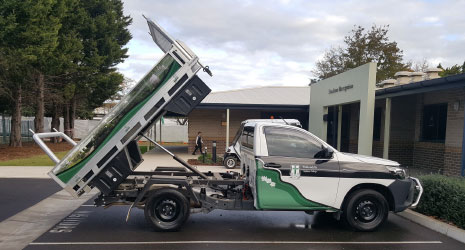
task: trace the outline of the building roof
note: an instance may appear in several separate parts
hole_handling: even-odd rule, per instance
[[[451,76],[415,82],[387,88],[380,89],[376,90],[376,99],[384,98],[422,93],[434,91],[444,90],[454,88],[465,87],[465,74],[459,74]]]
[[[221,104],[244,105],[290,105],[288,106],[304,105],[308,106],[310,102],[310,91],[308,86],[298,87],[272,86],[251,88],[215,92],[210,93],[202,102],[200,105]]]

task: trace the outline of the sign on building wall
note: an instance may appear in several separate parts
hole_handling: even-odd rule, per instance
[[[328,107],[360,102],[360,120],[359,127],[358,150],[359,154],[372,155],[373,125],[374,108],[375,96],[376,70],[376,63],[368,63],[353,69],[310,85],[310,103],[309,126],[309,131],[319,137],[326,140],[327,136],[327,122],[323,120],[323,116],[328,113]]]

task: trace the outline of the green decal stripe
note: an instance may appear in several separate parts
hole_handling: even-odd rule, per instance
[[[302,196],[302,194],[298,191],[296,187],[288,183],[282,181],[280,177],[280,172],[263,168],[263,164],[257,160],[256,162],[257,170],[256,181],[258,209],[306,210],[335,210],[335,209],[319,203],[311,201]]]
[[[171,77],[173,75],[174,75],[181,66],[175,61],[169,72],[167,76],[161,84],[157,88],[152,94],[142,101],[124,116],[122,119],[115,127],[109,135],[97,149],[82,161],[71,168],[57,175],[58,178],[65,183],[69,182],[79,171],[79,170],[83,168],[92,157],[103,148],[106,144],[134,115],[146,104]]]

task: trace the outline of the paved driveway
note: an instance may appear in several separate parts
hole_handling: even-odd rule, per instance
[[[187,222],[180,232],[164,233],[154,232],[149,224],[145,222],[143,210],[134,209],[128,223],[125,222],[127,207],[113,207],[106,209],[93,207],[89,201],[32,243],[26,249],[32,250],[45,249],[184,249],[287,249],[404,249],[412,250],[417,249],[464,249],[465,245],[435,232],[404,219],[394,214],[390,214],[388,221],[379,231],[370,233],[354,232],[347,229],[328,214],[322,213],[311,215],[300,212],[225,211],[217,210],[207,214],[192,214]]]
[[[0,206],[0,222],[35,204],[62,189],[56,182],[51,179],[14,178],[0,178],[0,199],[1,197]]]

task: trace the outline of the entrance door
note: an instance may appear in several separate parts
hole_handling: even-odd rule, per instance
[[[297,129],[285,127],[264,127],[268,156],[261,157],[257,165],[257,191],[259,208],[266,209],[326,210],[331,208],[334,204],[337,193],[339,181],[339,166],[338,161],[334,157],[326,158],[323,154],[323,145],[314,137],[308,132]]]
[[[350,134],[349,136],[350,128],[350,105],[342,105],[342,119],[343,120],[339,121],[339,115],[338,117],[339,110],[337,106],[328,107],[327,126],[327,138],[326,142],[332,146],[332,147],[337,148],[338,126],[341,122],[341,147],[338,151],[345,152],[349,152],[349,146]]]

